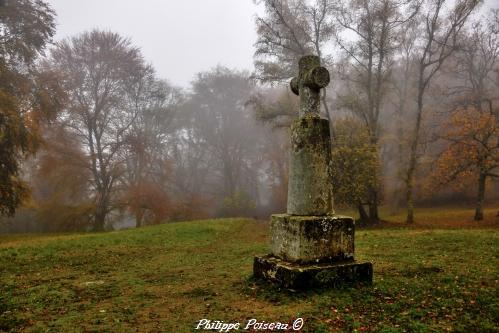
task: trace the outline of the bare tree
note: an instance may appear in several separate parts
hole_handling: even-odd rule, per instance
[[[174,140],[175,130],[171,127],[179,105],[182,101],[182,94],[180,89],[173,87],[165,81],[159,80],[155,77],[154,72],[151,67],[145,67],[143,73],[128,89],[129,104],[138,113],[132,125],[128,137],[127,149],[123,152],[126,163],[126,176],[124,180],[127,191],[124,204],[130,208],[135,216],[137,228],[142,225],[147,215],[151,223],[164,219],[170,205],[166,201],[170,170],[167,166],[172,158],[170,151]],[[161,206],[161,210],[156,209]]]
[[[405,1],[383,0],[370,1],[366,0],[358,1],[349,1],[348,6],[344,6],[342,2],[335,3],[335,17],[340,28],[336,35],[337,43],[348,59],[348,70],[343,74],[343,79],[348,82],[351,88],[347,94],[339,96],[340,105],[350,110],[362,120],[369,132],[370,143],[377,148],[379,139],[379,119],[390,87],[391,71],[393,64],[393,55],[398,46],[396,36],[419,11],[420,1]],[[371,186],[369,190],[369,219],[371,223],[379,222],[378,205],[378,186]],[[344,32],[355,37],[346,39],[342,37]]]
[[[466,31],[461,38],[462,42],[456,52],[451,66],[453,82],[459,82],[450,87],[451,94],[457,96],[453,101],[461,106],[471,105],[483,112],[494,112],[493,104],[495,100],[499,98],[497,94],[497,88],[494,84],[493,78],[494,70],[497,66],[499,55],[499,10],[494,10],[489,17],[482,18],[474,23],[470,31]]]
[[[95,196],[94,230],[104,230],[106,217],[113,208],[113,202],[117,181],[124,171],[122,150],[126,147],[128,135],[138,111],[127,103],[128,88],[142,76],[145,66],[139,49],[132,46],[130,41],[115,33],[93,30],[58,43],[51,53],[50,60],[52,66],[65,74],[65,83],[69,96],[68,107],[60,119],[79,139],[88,155],[93,187]]]
[[[262,169],[266,186],[271,191],[266,191],[269,195],[267,196],[268,200],[267,208],[269,212],[286,210],[288,183],[288,176],[289,130],[291,123],[298,117],[299,101],[291,91],[282,87],[259,89],[257,94],[252,95],[247,104],[251,107],[257,122],[264,126],[263,134],[265,137],[260,147],[261,153],[265,158],[262,164]]]
[[[188,130],[181,135],[189,138],[205,151],[204,156],[208,159],[202,163],[208,163],[209,167],[208,174],[205,179],[210,185],[212,197],[226,203],[245,198],[246,204],[255,204],[259,201],[258,188],[258,164],[261,160],[258,155],[258,131],[251,113],[247,108],[247,102],[253,91],[254,86],[247,73],[234,71],[220,66],[208,72],[199,73],[193,84],[193,90],[189,100],[186,104],[186,108],[190,115]]]
[[[407,215],[406,222],[413,223],[414,219],[414,201],[413,197],[414,179],[417,165],[418,153],[418,149],[420,142],[420,134],[424,109],[424,97],[433,77],[438,73],[444,63],[456,49],[458,45],[460,32],[468,18],[478,4],[480,0],[458,0],[446,16],[445,9],[446,0],[430,0],[425,4],[424,11],[419,19],[423,27],[421,35],[418,44],[417,60],[418,64],[417,97],[416,117],[410,147],[409,161],[405,179],[406,187]]]
[[[416,47],[416,43],[420,29],[416,20],[410,20],[404,28],[400,30],[397,37],[399,46],[395,56],[396,60],[392,72],[391,86],[390,87],[391,93],[389,98],[394,110],[394,122],[392,122],[393,127],[386,130],[392,132],[395,153],[390,161],[396,169],[394,182],[393,201],[393,207],[397,210],[402,204],[404,200],[405,181],[404,183],[407,162],[405,157],[407,152],[407,129],[410,124],[406,121],[414,108],[415,81],[416,67],[415,57]]]
[[[460,124],[463,128],[446,133],[440,137],[450,142],[450,146],[444,152],[443,156],[455,157],[463,148],[467,151],[467,156],[461,159],[461,163],[446,163],[454,166],[448,174],[441,178],[448,182],[458,179],[457,175],[471,168],[477,175],[477,202],[474,219],[478,221],[483,220],[483,209],[487,179],[499,177],[497,170],[499,166],[499,158],[497,154],[499,150],[499,142],[497,138],[499,123],[497,100],[499,99],[497,82],[494,82],[494,69],[497,68],[499,56],[499,10],[494,10],[489,17],[476,21],[470,31],[465,31],[462,37],[462,41],[452,60],[451,71],[452,81],[457,83],[450,87],[453,104],[451,116],[455,123]],[[439,161],[445,162],[445,158],[441,157]],[[472,150],[477,152],[471,155]]]
[[[319,56],[323,66],[331,66],[331,55],[325,51],[327,43],[330,42],[335,29],[331,19],[332,2],[327,0],[317,0],[312,3],[305,0],[262,0],[265,7],[265,16],[256,18],[258,39],[256,43],[255,60],[256,70],[254,76],[263,82],[288,82],[296,73],[298,66],[298,61],[301,56],[308,54],[315,54]],[[321,98],[325,116],[330,120],[329,108],[327,102],[326,90],[323,90]]]

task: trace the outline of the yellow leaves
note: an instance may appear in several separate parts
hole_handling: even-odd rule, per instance
[[[357,120],[348,119],[338,120],[335,124],[335,133],[336,135],[332,150],[332,165],[333,191],[336,203],[340,204],[355,205],[364,200],[368,189],[376,186],[378,182],[379,164],[380,164],[378,154],[376,147],[370,144],[368,132]]]

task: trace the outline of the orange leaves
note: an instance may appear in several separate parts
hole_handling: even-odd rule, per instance
[[[33,95],[34,95],[34,101],[33,108],[38,120],[53,120],[64,107],[68,97],[66,92],[61,84],[62,78],[60,73],[54,70],[45,70],[36,73],[35,81],[36,83]]]
[[[146,223],[158,223],[162,220],[171,215],[172,207],[168,195],[165,190],[155,183],[143,181],[143,182],[129,187],[128,190],[123,199],[128,206],[131,212],[138,217],[144,218]]]
[[[49,130],[45,127],[41,127],[44,137],[42,147],[33,160],[30,179],[30,183],[33,196],[32,204],[36,212],[37,222],[43,225],[43,229],[49,231],[70,231],[81,230],[88,226],[95,208],[88,195],[90,174],[88,168],[88,159],[86,155],[81,149],[74,137],[69,134],[62,126],[51,125]]]
[[[460,109],[453,113],[449,121],[444,124],[444,129],[445,131],[442,137],[453,142],[459,142],[463,144],[469,144],[483,143],[490,139],[493,140],[497,140],[498,131],[496,115],[480,111],[475,108],[468,108]]]
[[[435,168],[432,175],[433,187],[437,188],[448,183],[452,183],[459,188],[464,188],[477,179],[479,172],[486,173],[494,168],[499,166],[498,155],[499,157],[499,148],[498,144],[499,136],[499,132],[498,121],[494,115],[470,107],[458,110],[454,112],[448,121],[444,123],[441,137],[450,143],[440,155],[436,162]]]

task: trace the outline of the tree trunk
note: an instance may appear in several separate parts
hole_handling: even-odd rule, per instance
[[[413,146],[411,150],[411,154],[410,158],[409,165],[406,177],[406,201],[407,209],[406,224],[414,224],[414,206],[413,191],[414,177],[416,166],[416,160],[417,148],[417,143],[413,143]],[[414,141],[417,142],[416,138]],[[420,134],[415,134],[418,135]]]
[[[369,213],[369,223],[372,224],[378,224],[379,222],[378,201],[378,190],[375,188],[371,188],[370,191]]]
[[[397,145],[398,163],[397,178],[394,192],[393,193],[394,197],[393,202],[392,212],[397,214],[402,204],[403,193],[404,189],[404,167],[405,163],[404,156],[404,148],[403,144],[404,140],[403,121],[403,116],[405,113],[407,96],[408,94],[409,70],[409,60],[406,59],[405,62],[404,73],[402,85],[402,89],[399,96],[398,106],[396,119],[397,133],[397,139],[398,143]]]
[[[364,224],[368,223],[369,219],[369,217],[362,203],[358,203],[359,218],[359,222],[362,224]]]
[[[416,169],[417,157],[417,152],[419,144],[419,138],[422,119],[423,107],[423,97],[425,90],[425,84],[423,83],[424,67],[420,66],[418,91],[416,120],[415,127],[412,140],[408,167],[406,177],[406,197],[407,211],[406,224],[414,224],[414,209],[413,192],[414,178]]]
[[[326,89],[323,89],[321,95],[321,101],[324,109],[324,113],[326,117],[326,118],[329,122],[330,135],[332,140],[334,141],[335,137],[334,129],[333,124],[330,113],[329,108],[327,104],[327,96]]]
[[[378,202],[378,194],[379,192],[378,183],[379,168],[376,169],[376,186],[369,186],[367,196],[368,194],[369,224],[375,224],[379,223]],[[378,142],[378,136],[376,127],[373,127],[370,131],[371,134],[370,139],[370,144],[376,149],[376,153],[379,157]]]
[[[143,218],[144,213],[142,208],[139,208],[135,215],[136,223],[136,228],[138,228],[142,226]]]
[[[406,186],[406,198],[407,210],[406,223],[409,224],[413,224],[414,222],[414,210],[413,193],[412,172],[410,176],[411,179],[407,181]]]
[[[486,179],[486,175],[484,172],[480,172],[480,174],[478,180],[478,185],[477,202],[474,219],[475,221],[479,221],[483,220],[483,209],[485,190]]]
[[[406,201],[407,209],[406,224],[414,224],[414,205],[413,192],[414,176],[416,165],[416,151],[412,148],[411,156],[407,173],[406,178]]]
[[[105,229],[105,222],[108,211],[108,205],[109,201],[108,200],[104,194],[100,194],[100,196],[97,202],[96,206],[96,210],[94,218],[94,231],[104,231]]]
[[[104,231],[105,222],[106,214],[105,209],[101,208],[103,207],[98,207],[94,217],[94,226],[93,231],[98,231],[96,232]]]

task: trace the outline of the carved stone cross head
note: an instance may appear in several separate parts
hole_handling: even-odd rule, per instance
[[[329,71],[325,68],[320,66],[320,57],[312,55],[307,55],[300,58],[299,63],[299,75],[291,80],[290,86],[293,93],[300,96],[300,104],[299,115],[300,117],[309,116],[314,116],[319,117],[320,107],[320,89],[326,87],[330,81]]]

